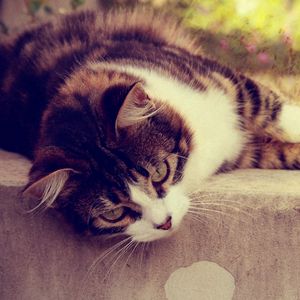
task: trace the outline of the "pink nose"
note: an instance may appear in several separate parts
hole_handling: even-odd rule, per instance
[[[168,217],[165,223],[161,224],[156,227],[158,229],[165,230],[169,230],[172,226],[172,217],[170,217],[172,216]]]

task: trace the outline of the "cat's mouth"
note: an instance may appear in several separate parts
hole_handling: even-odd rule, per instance
[[[170,230],[172,227],[172,218],[173,217],[169,216],[164,223],[161,224],[156,226],[156,229],[163,230]]]
[[[173,226],[170,219],[168,219],[165,223],[160,225],[159,228],[156,226],[154,226],[149,222],[142,220],[138,221],[127,228],[125,232],[127,235],[131,236],[133,241],[140,242],[149,242],[165,238],[170,236],[176,231],[177,227]]]

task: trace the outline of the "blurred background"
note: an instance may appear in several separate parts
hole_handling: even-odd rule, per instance
[[[299,83],[300,69],[300,0],[192,0],[80,0],[0,0],[0,38],[14,33],[24,28],[25,24],[38,22],[44,20],[49,16],[54,15],[65,14],[73,10],[92,8],[106,9],[118,6],[125,7],[139,5],[153,7],[158,10],[164,10],[180,18],[186,26],[192,29],[198,37],[207,55],[217,58],[223,63],[240,71],[274,77],[285,76],[295,87],[295,78]]]

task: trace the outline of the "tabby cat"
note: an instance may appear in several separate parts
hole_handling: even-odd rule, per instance
[[[17,36],[0,43],[0,148],[23,154],[33,160],[29,182],[23,193],[24,198],[39,204],[33,210],[50,207],[58,208],[79,229],[95,234],[122,233],[131,236],[134,241],[150,241],[168,236],[178,228],[190,205],[189,194],[200,187],[205,178],[218,172],[239,168],[269,168],[300,169],[300,128],[300,108],[261,84],[218,63],[203,56],[196,40],[178,24],[165,16],[139,10],[103,13],[89,11],[69,15],[24,31]]]

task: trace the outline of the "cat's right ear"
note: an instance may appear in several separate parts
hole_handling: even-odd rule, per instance
[[[115,131],[117,135],[120,129],[125,129],[131,126],[136,125],[144,121],[148,118],[155,113],[156,109],[154,102],[151,100],[145,91],[141,82],[136,82],[132,87],[128,93],[122,105],[119,110],[115,123]]]
[[[55,201],[65,185],[71,173],[79,173],[71,168],[63,168],[65,169],[60,169],[49,174],[28,185],[25,189],[22,194],[23,201],[25,201],[27,207],[29,206],[28,212],[33,212],[40,208],[46,208],[53,207]]]

